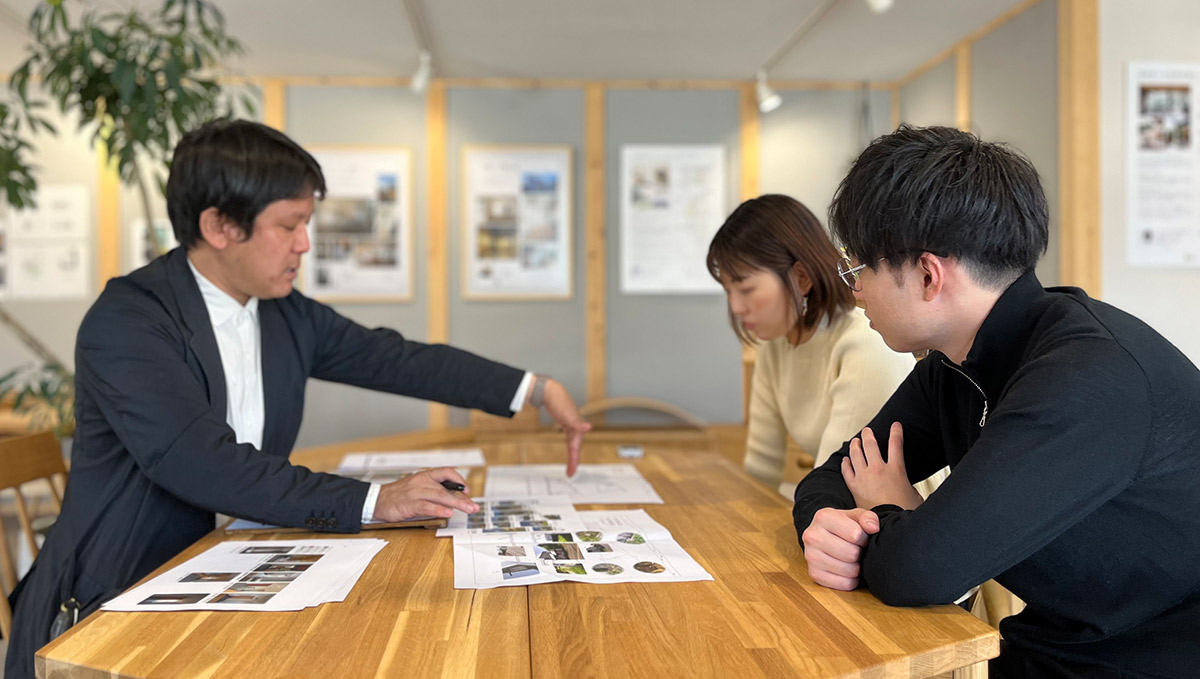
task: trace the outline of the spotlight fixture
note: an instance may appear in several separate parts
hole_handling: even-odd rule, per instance
[[[866,0],[866,2],[871,11],[878,14],[884,13],[890,10],[894,5],[894,0]]]
[[[779,107],[782,102],[780,95],[771,88],[767,82],[766,70],[759,70],[757,73],[756,96],[760,112],[764,113],[768,113]]]
[[[423,94],[428,86],[432,69],[430,52],[423,50],[419,54],[419,64],[411,80],[410,86],[412,91],[417,94]]]

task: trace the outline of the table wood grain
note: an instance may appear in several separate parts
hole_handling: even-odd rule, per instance
[[[40,679],[315,677],[664,677],[928,677],[996,656],[998,632],[955,606],[910,609],[887,607],[866,591],[838,592],[815,585],[808,576],[791,522],[789,504],[716,453],[713,442],[690,431],[673,440],[669,435],[632,432],[589,437],[583,462],[618,462],[617,444],[642,444],[646,458],[634,462],[663,498],[665,504],[643,506],[716,579],[712,582],[603,584],[561,583],[479,590],[454,590],[451,540],[422,529],[374,531],[370,536],[388,540],[345,601],[296,612],[99,612],[38,652],[36,673]],[[472,446],[471,431],[453,431],[381,438],[296,452],[294,461],[316,469],[333,469],[345,452]],[[480,443],[490,464],[557,463],[566,457],[559,437],[538,434]],[[271,534],[237,535],[218,530],[202,539],[149,577],[195,556],[223,540],[271,539]],[[467,481],[476,494],[484,488],[484,470],[473,470]],[[628,508],[632,505],[578,506],[582,509]],[[355,537],[313,533],[312,538]]]

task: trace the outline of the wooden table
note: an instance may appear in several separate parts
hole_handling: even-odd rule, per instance
[[[451,540],[425,530],[373,531],[372,536],[389,540],[345,601],[296,612],[99,612],[38,652],[37,673],[40,679],[150,677],[558,677],[928,677],[996,656],[998,632],[954,606],[914,609],[887,607],[866,591],[838,592],[815,585],[808,577],[786,502],[714,452],[711,439],[599,433],[585,444],[584,462],[617,462],[616,443],[642,443],[647,456],[635,463],[665,502],[644,507],[716,579],[711,582],[597,585],[566,583],[478,590],[454,590]],[[295,461],[317,468],[333,468],[344,452],[471,445],[470,432],[447,433],[376,439],[296,453]],[[487,460],[495,464],[559,462],[565,455],[559,438],[533,435],[522,439],[481,443]],[[226,539],[252,539],[214,531],[159,570],[166,570]],[[468,481],[475,490],[483,488],[483,470],[474,470]]]

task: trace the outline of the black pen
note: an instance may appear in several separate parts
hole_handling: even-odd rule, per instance
[[[456,491],[460,492],[465,490],[466,486],[462,484],[449,480],[441,481],[441,485],[446,489],[450,491]]]

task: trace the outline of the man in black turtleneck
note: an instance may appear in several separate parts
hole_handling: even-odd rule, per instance
[[[898,352],[931,349],[860,436],[849,442],[797,487],[794,517],[810,573],[817,583],[840,590],[864,586],[888,604],[914,606],[947,603],[992,577],[1027,602],[1026,610],[1001,622],[1002,654],[990,664],[991,677],[1195,677],[1200,670],[1200,371],[1175,347],[1142,322],[1073,288],[1043,288],[1032,271],[1047,244],[1048,207],[1035,169],[1020,153],[949,128],[902,128],[877,140],[861,154],[835,196],[829,224],[848,255],[838,266],[886,343]],[[954,472],[925,503],[909,485],[948,464]]]

